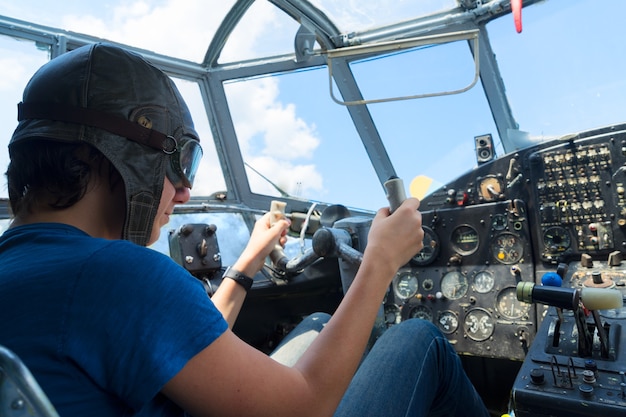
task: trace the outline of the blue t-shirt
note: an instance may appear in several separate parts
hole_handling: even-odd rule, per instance
[[[208,297],[201,283],[167,256],[126,241],[93,238],[78,229],[64,224],[45,223],[17,227],[7,230],[0,239],[0,343],[18,355],[29,368],[61,416],[182,416],[182,411],[159,392],[166,383],[181,370],[191,358],[211,343],[226,330],[227,324]]]

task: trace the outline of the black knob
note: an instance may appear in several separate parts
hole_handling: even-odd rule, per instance
[[[545,380],[544,371],[538,368],[534,368],[536,369],[532,369],[530,373],[531,381],[534,385],[540,385],[544,384]]]
[[[596,271],[592,272],[592,279],[594,284],[603,284],[603,281],[601,273],[599,271]]]

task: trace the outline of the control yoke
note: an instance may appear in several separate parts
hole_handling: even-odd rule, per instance
[[[285,274],[297,273],[317,260],[323,257],[336,257],[356,267],[361,265],[363,254],[352,246],[352,237],[347,229],[324,227],[317,230],[312,238],[312,248],[308,249],[302,254],[292,259],[288,259],[279,245],[270,253],[270,258],[276,271]],[[397,209],[406,198],[403,181],[394,176],[383,184],[385,188],[391,214]],[[285,209],[286,203],[278,201],[272,201],[270,211],[271,215],[270,219],[271,223],[285,217]]]

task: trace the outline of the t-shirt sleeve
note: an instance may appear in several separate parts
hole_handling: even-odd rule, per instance
[[[71,295],[71,303],[68,309],[64,344],[69,356],[102,388],[123,399],[137,410],[154,397],[168,381],[180,371],[190,359],[218,338],[227,329],[227,323],[211,301],[200,282],[168,257],[160,253],[120,240],[103,247],[86,263],[78,266],[81,270]]]

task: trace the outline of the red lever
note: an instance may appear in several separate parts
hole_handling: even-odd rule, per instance
[[[522,13],[521,15],[522,7],[522,0],[511,0],[511,9],[513,14],[515,26],[517,32],[520,33],[522,32]]]

